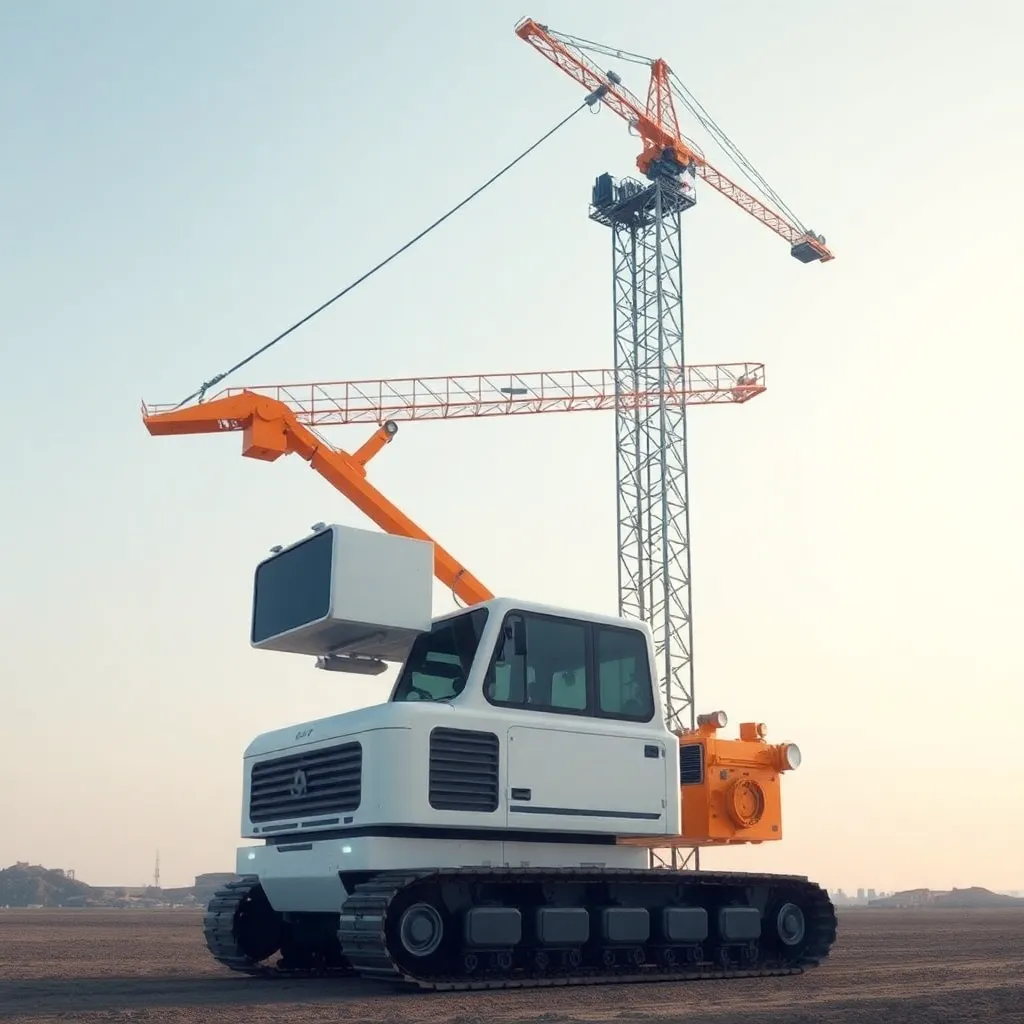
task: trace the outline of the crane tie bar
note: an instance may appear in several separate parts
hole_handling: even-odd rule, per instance
[[[181,401],[175,408],[180,408],[195,399],[201,402],[207,391],[266,351],[365,281],[424,237],[489,187],[548,139],[554,135],[586,107],[594,108],[602,90],[600,89],[586,97],[581,104],[491,177],[457,204],[387,257],[335,295],[271,340],[226,370],[205,381],[200,388]]]

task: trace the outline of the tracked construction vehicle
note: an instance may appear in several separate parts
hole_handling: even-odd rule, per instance
[[[372,674],[401,663],[388,703],[263,734],[245,752],[242,833],[258,843],[237,850],[238,879],[217,893],[205,914],[205,938],[216,960],[237,971],[354,974],[438,989],[639,981],[798,973],[826,958],[837,933],[834,910],[824,889],[801,876],[650,869],[650,849],[780,839],[780,776],[800,763],[795,744],[768,745],[763,725],[744,723],[738,741],[718,738],[724,714],[702,716],[698,729],[677,735],[667,728],[657,685],[652,634],[644,623],[497,597],[431,620],[434,546],[428,541],[322,524],[313,534],[265,559],[255,571],[251,641],[254,647],[316,656],[322,669]]]

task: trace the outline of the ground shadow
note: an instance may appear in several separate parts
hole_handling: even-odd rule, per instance
[[[16,1014],[54,1014],[58,1013],[191,1006],[218,1007],[277,1004],[342,1003],[354,1000],[402,999],[420,994],[420,989],[352,978],[315,979],[281,979],[250,977],[127,977],[70,977],[0,980],[0,1020]]]

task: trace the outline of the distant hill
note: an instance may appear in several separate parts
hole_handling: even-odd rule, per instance
[[[1024,899],[996,893],[981,887],[969,887],[961,889],[955,888],[949,891],[935,891],[927,889],[917,889],[893,893],[892,895],[871,900],[868,905],[873,908],[893,908],[924,907],[950,909],[1017,907],[1024,909]]]
[[[93,889],[84,883],[67,877],[62,870],[45,868],[25,862],[20,862],[0,871],[0,906],[19,907],[37,906],[52,907],[72,906],[82,903],[85,898],[93,894]]]
[[[994,907],[1011,906],[1024,907],[1024,899],[996,893],[981,887],[970,887],[962,889],[954,889],[948,892],[936,893],[935,906],[950,908],[973,907]]]

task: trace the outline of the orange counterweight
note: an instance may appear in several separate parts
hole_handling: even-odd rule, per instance
[[[768,744],[765,739],[767,729],[763,723],[746,722],[741,724],[739,739],[719,738],[718,731],[728,723],[724,711],[699,716],[697,729],[679,732],[682,818],[682,831],[678,837],[619,838],[619,844],[659,848],[716,846],[771,841],[782,839],[781,800],[781,774],[799,767],[800,751],[794,743]]]

